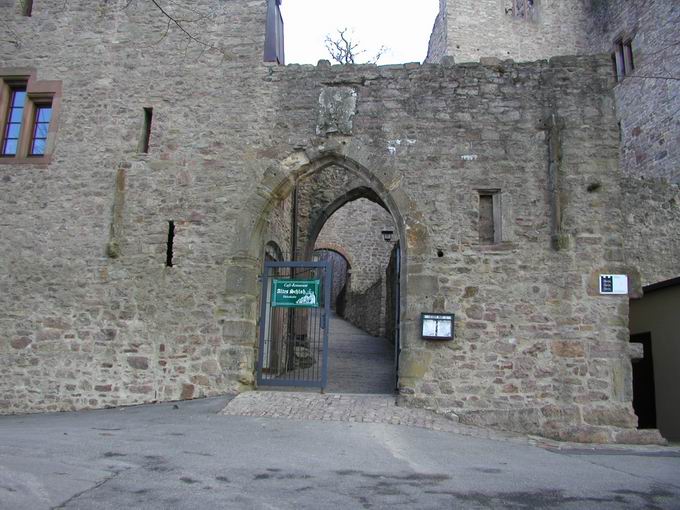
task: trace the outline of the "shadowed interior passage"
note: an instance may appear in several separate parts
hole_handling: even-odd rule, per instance
[[[394,347],[386,338],[372,336],[334,314],[330,318],[329,349],[329,374],[327,391],[333,393],[375,393],[392,394],[395,388]]]

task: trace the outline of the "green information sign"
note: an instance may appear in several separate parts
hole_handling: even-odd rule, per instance
[[[278,307],[303,308],[319,308],[319,296],[320,280],[303,280],[281,279],[272,279],[272,294],[271,307]]]

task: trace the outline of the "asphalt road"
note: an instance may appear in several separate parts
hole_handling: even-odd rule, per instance
[[[249,509],[406,508],[410,509],[507,508],[608,508],[680,508],[680,454],[678,449],[648,448],[550,451],[522,441],[480,439],[449,433],[392,425],[302,421],[217,415],[227,399],[210,399],[198,401],[86,412],[0,417],[0,509],[150,509],[201,508]]]

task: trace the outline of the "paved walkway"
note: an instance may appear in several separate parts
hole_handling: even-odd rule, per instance
[[[395,386],[394,359],[394,346],[384,338],[376,337],[370,335],[334,314],[330,319],[329,352],[328,393],[394,394]]]
[[[73,413],[58,413],[0,417],[0,510],[92,510],[218,508],[251,510],[420,509],[558,509],[563,510],[678,509],[680,500],[680,451],[661,447],[618,450],[558,450],[538,448],[524,442],[486,439],[393,424],[308,421],[219,415],[228,398],[219,398]]]

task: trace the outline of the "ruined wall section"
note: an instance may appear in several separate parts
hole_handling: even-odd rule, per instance
[[[385,302],[386,294],[385,277],[379,279],[362,292],[348,291],[346,298],[347,299],[344,317],[348,321],[362,330],[374,336],[380,337],[384,337],[386,333]]]
[[[400,386],[403,398],[413,404],[440,410],[453,409],[464,421],[581,440],[606,441],[635,437],[628,342],[626,297],[602,297],[597,292],[597,275],[603,271],[624,271],[623,216],[615,197],[619,195],[618,142],[609,57],[563,57],[528,64],[364,66],[344,68],[326,66],[278,69],[272,79],[278,82],[288,128],[280,135],[314,155],[335,149],[365,166],[408,197],[398,202],[407,227],[406,298]],[[319,88],[353,86],[359,102],[351,136],[329,136],[320,140],[310,127],[316,123]],[[490,246],[479,241],[479,193],[485,190],[499,190],[503,238]],[[457,316],[456,339],[450,343],[430,343],[419,339],[419,313],[429,311],[453,311]],[[548,191],[550,136],[559,142],[558,193],[552,197]],[[559,211],[559,246],[550,241],[555,237],[554,211]],[[547,127],[552,117],[558,127],[552,135]]]
[[[440,47],[441,36],[433,37],[431,44],[434,49],[428,57],[427,62],[439,62],[443,54],[453,56],[456,62],[475,62],[484,57],[491,57],[521,61],[529,61],[548,58],[553,56],[583,54],[587,47],[585,26],[587,13],[584,0],[535,0],[531,14],[526,18],[512,15],[512,0],[480,0],[473,2],[458,0],[446,0],[441,7],[447,10],[443,16],[446,21],[438,26],[445,26],[446,51],[442,54]]]
[[[447,54],[447,15],[446,0],[439,0],[439,12],[435,20],[432,32],[429,39],[427,56],[426,57],[425,62],[440,62],[443,57]]]
[[[292,229],[293,221],[292,215],[293,207],[293,195],[289,195],[279,203],[268,217],[269,221],[266,237],[268,242],[273,242],[280,249],[282,260],[291,260]]]
[[[334,245],[341,247],[348,253],[354,263],[351,269],[351,275],[349,289],[360,294],[378,280],[384,276],[393,244],[398,236],[394,235],[392,242],[387,242],[382,239],[381,231],[386,227],[396,231],[391,215],[380,206],[366,199],[359,199],[345,205],[334,213],[324,226],[316,241],[316,247]]]

